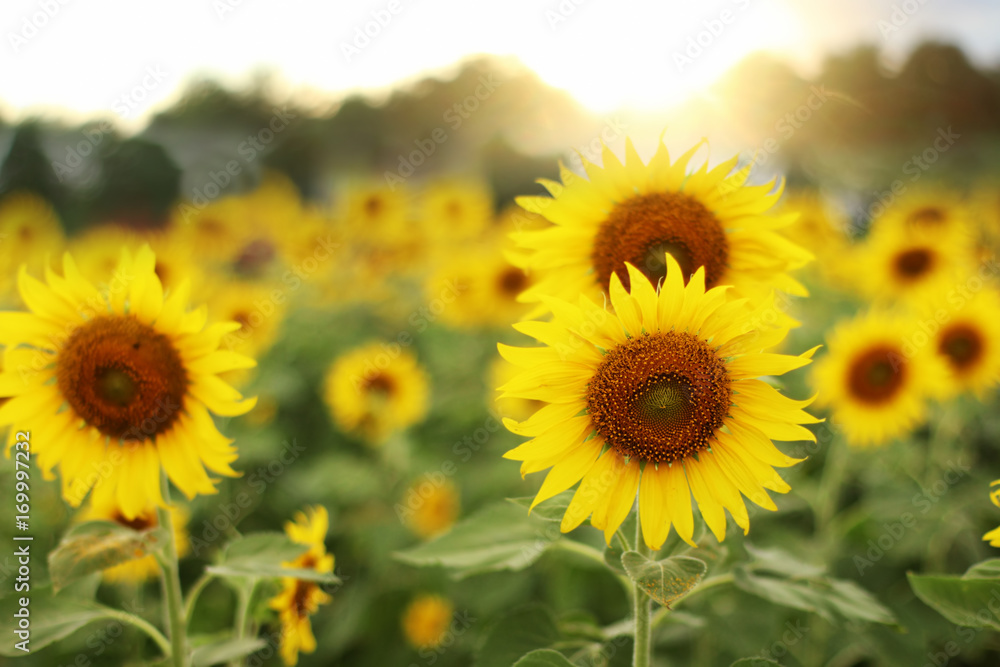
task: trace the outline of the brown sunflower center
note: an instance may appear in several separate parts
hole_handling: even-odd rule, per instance
[[[974,366],[984,353],[984,339],[980,331],[967,324],[959,323],[947,328],[939,336],[939,352],[947,358],[952,368],[958,371],[962,371]]]
[[[928,206],[919,209],[913,212],[908,216],[907,221],[912,224],[932,226],[939,224],[945,220],[944,212],[940,208],[932,206]]]
[[[135,438],[149,438],[170,428],[178,416],[188,384],[186,371],[178,353],[167,338],[150,327],[129,316],[99,316],[75,329],[58,356],[56,373],[59,390],[72,409],[90,425],[114,439],[129,435]]]
[[[365,213],[368,217],[373,218],[379,215],[383,208],[383,203],[381,198],[375,195],[370,195],[364,202],[363,206]]]
[[[363,389],[370,394],[385,398],[391,395],[395,389],[395,382],[393,378],[383,373],[378,373],[366,379],[363,385]]]
[[[902,388],[907,378],[908,368],[904,357],[897,348],[889,346],[876,346],[857,356],[849,366],[848,375],[849,390],[855,399],[865,403],[878,405],[891,400]]]
[[[522,269],[515,267],[508,267],[497,277],[497,286],[501,294],[513,298],[517,297],[527,286],[528,283],[526,275]]]
[[[315,584],[306,580],[296,580],[294,592],[292,598],[292,608],[299,618],[305,618],[309,612],[309,599],[311,591],[315,588]]]
[[[658,332],[643,335],[613,349],[606,354],[588,387],[587,406],[594,428],[608,443],[624,456],[650,462],[669,462],[683,459],[710,447],[711,439],[726,418],[731,400],[731,386],[725,364],[706,343],[688,333]]]
[[[259,276],[276,256],[276,251],[273,243],[267,239],[255,239],[242,248],[233,265],[237,273],[249,276]]]
[[[894,264],[897,274],[902,280],[910,282],[917,280],[933,269],[934,263],[934,256],[932,252],[929,248],[914,248],[900,253],[896,256]]]
[[[671,254],[679,264],[685,280],[699,267],[705,267],[707,288],[715,286],[724,275],[729,255],[728,241],[724,229],[716,217],[700,202],[682,193],[668,192],[636,196],[616,205],[596,233],[592,258],[599,284],[607,290],[612,273],[617,273],[626,288],[631,288],[625,265],[627,261],[640,270],[655,284],[666,276],[665,254]]]
[[[112,520],[117,523],[136,531],[141,532],[157,526],[157,522],[155,514],[140,514],[131,519],[126,518],[121,512],[116,512]]]

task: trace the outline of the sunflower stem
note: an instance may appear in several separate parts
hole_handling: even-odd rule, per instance
[[[214,579],[215,576],[205,571],[202,575],[189,590],[185,604],[185,627],[190,624],[198,597],[206,586]]]
[[[177,549],[172,516],[169,510],[159,506],[157,510],[159,526],[165,531],[165,542],[160,559],[168,633],[170,640],[170,656],[173,667],[188,667],[186,639],[186,626],[180,582]],[[169,485],[165,472],[161,476],[161,493],[165,504],[169,504]]]
[[[820,534],[825,534],[837,512],[837,507],[845,477],[848,471],[848,464],[849,454],[846,443],[842,441],[836,441],[831,445],[825,464],[818,491],[818,496],[815,507],[815,531]]]
[[[635,629],[634,642],[633,667],[649,667],[650,663],[651,643],[650,620],[651,600],[636,581],[633,593]],[[646,544],[642,536],[641,521],[636,521],[636,533],[635,548],[638,553],[647,558],[651,556],[652,551]]]

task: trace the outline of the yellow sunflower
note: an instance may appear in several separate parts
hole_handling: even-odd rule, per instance
[[[31,193],[14,193],[5,196],[0,203],[0,299],[13,291],[17,267],[26,262],[32,271],[42,271],[46,255],[56,255],[62,251],[66,242],[61,224],[53,208],[41,198]]]
[[[219,379],[217,373],[254,366],[253,359],[217,348],[224,335],[240,325],[228,322],[205,326],[205,308],[187,312],[188,287],[184,281],[166,298],[155,270],[156,258],[147,245],[134,256],[126,250],[106,292],[101,292],[84,278],[70,254],[64,255],[62,276],[47,270],[45,284],[29,275],[23,266],[18,276],[19,292],[31,312],[0,312],[0,344],[6,345],[4,373],[0,374],[0,395],[12,398],[0,408],[0,425],[11,425],[7,453],[19,428],[34,432],[39,468],[51,479],[53,467],[60,466],[63,497],[77,507],[92,487],[98,503],[111,496],[125,517],[132,520],[150,505],[165,506],[160,493],[161,469],[187,497],[217,492],[205,468],[222,475],[236,476],[230,465],[238,456],[230,441],[218,432],[210,413],[229,417],[246,413],[256,404]]]
[[[427,185],[420,196],[420,222],[427,231],[427,236],[449,245],[478,238],[486,231],[492,220],[494,212],[492,194],[484,183],[470,179],[442,178]]]
[[[282,580],[282,591],[269,601],[269,607],[278,612],[282,626],[280,652],[284,664],[289,666],[297,664],[299,652],[312,653],[316,648],[316,641],[312,631],[310,616],[318,611],[319,605],[331,603],[332,597],[321,589],[317,582],[285,576]],[[323,573],[332,573],[334,566],[334,555],[326,553],[324,542],[329,525],[328,513],[324,506],[307,507],[308,514],[297,511],[294,521],[285,522],[285,532],[294,543],[310,546],[308,550],[293,560],[281,564],[286,567],[298,569],[308,569]]]
[[[507,362],[502,358],[496,358],[489,366],[487,385],[489,389],[489,398],[488,405],[491,411],[502,417],[508,417],[521,422],[545,405],[544,402],[534,399],[513,398],[509,397],[501,398],[496,388],[504,385],[515,377],[519,372],[518,368]]]
[[[552,228],[516,233],[515,241],[530,252],[525,268],[539,271],[539,281],[523,295],[524,300],[538,302],[544,294],[572,300],[581,292],[598,302],[615,274],[628,288],[629,278],[624,265],[629,262],[656,285],[665,275],[664,254],[671,254],[679,264],[686,279],[698,268],[704,266],[706,286],[733,285],[735,295],[758,301],[774,289],[805,296],[807,290],[787,273],[806,264],[812,256],[778,232],[795,221],[795,214],[775,215],[767,212],[781,197],[781,190],[769,185],[747,186],[750,166],[736,171],[737,157],[709,170],[706,164],[691,174],[686,169],[701,142],[672,164],[663,141],[647,165],[643,164],[629,139],[624,164],[606,146],[602,154],[603,168],[583,159],[587,180],[560,165],[562,184],[540,178],[540,182],[553,197],[520,197],[517,201],[522,207],[555,223]]]
[[[671,255],[665,255],[666,276],[658,292],[640,270],[626,263],[632,292],[626,291],[616,273],[610,278],[609,293],[613,314],[581,295],[577,306],[558,299],[545,298],[554,315],[553,322],[523,322],[514,328],[541,341],[544,347],[522,348],[499,345],[502,356],[524,370],[502,388],[504,395],[547,402],[526,421],[503,420],[511,432],[532,438],[503,456],[522,462],[522,475],[552,467],[531,507],[581,482],[562,520],[561,530],[571,531],[589,516],[609,541],[631,510],[638,490],[640,523],[645,544],[659,550],[673,525],[679,536],[690,544],[694,527],[691,493],[710,529],[720,541],[725,537],[727,509],[746,533],[749,529],[748,514],[740,493],[765,509],[777,509],[765,489],[783,493],[791,488],[773,469],[798,463],[775,448],[771,440],[814,440],[813,434],[800,425],[818,421],[801,409],[811,401],[793,401],[756,377],[781,374],[808,364],[813,350],[795,357],[761,352],[779,343],[787,333],[787,328],[758,329],[749,324],[759,320],[742,299],[727,299],[728,285],[705,290],[706,269],[699,267],[684,286],[684,272]],[[773,303],[763,302],[758,309],[773,308]]]
[[[416,232],[412,222],[411,195],[406,188],[391,188],[379,183],[355,183],[349,185],[338,197],[335,217],[345,228],[345,234],[348,238],[378,245],[395,246],[409,241]]]
[[[928,397],[937,396],[947,381],[946,371],[934,354],[929,335],[921,329],[917,318],[872,311],[838,324],[829,337],[829,352],[815,365],[813,383],[821,398],[820,404],[832,406],[835,427],[841,428],[850,444],[860,446],[876,446],[907,433],[923,419]]]
[[[405,493],[402,502],[397,510],[407,527],[422,539],[429,539],[446,531],[454,524],[460,510],[460,498],[456,486],[448,480],[437,481],[431,476],[424,476],[410,487]]]
[[[433,649],[440,645],[445,638],[452,623],[454,612],[454,607],[450,601],[438,595],[425,594],[417,597],[410,603],[404,612],[402,619],[402,625],[405,637],[412,647],[419,649]]]
[[[905,232],[873,233],[859,251],[856,282],[864,293],[878,302],[891,304],[900,303],[911,306],[918,306],[944,287],[953,287],[972,261],[971,247],[952,236],[941,236],[935,233],[911,229]]]
[[[99,501],[91,500],[77,518],[81,521],[111,521],[140,532],[156,528],[159,524],[156,508],[150,505],[131,519],[125,517],[120,508],[115,505],[113,498],[104,498]],[[103,571],[104,579],[111,582],[132,583],[140,583],[159,575],[160,568],[154,556],[138,554],[135,559],[107,569]],[[190,547],[187,532],[185,528],[189,518],[188,510],[180,505],[174,504],[167,508],[171,515],[178,558],[186,555]]]
[[[872,221],[873,234],[878,235],[883,233],[906,234],[913,232],[935,238],[949,237],[955,241],[967,244],[972,240],[974,231],[970,212],[962,193],[952,190],[940,185],[932,185],[909,189],[903,193]]]
[[[932,302],[939,305],[932,315],[934,319],[927,318],[924,322],[924,328],[933,332],[934,336],[931,344],[949,371],[948,375],[951,381],[951,393],[969,391],[980,397],[1000,379],[1000,320],[996,317],[1000,310],[1000,296],[994,290],[982,290],[969,300],[962,300],[957,310],[943,298]]]
[[[796,222],[784,231],[789,239],[814,253],[816,260],[808,266],[817,271],[832,285],[839,286],[846,280],[853,280],[853,254],[855,249],[849,235],[850,223],[846,213],[824,199],[818,191],[799,190],[786,192],[779,209],[780,213],[799,213]]]
[[[334,420],[343,431],[356,434],[375,444],[381,443],[390,435],[421,421],[427,413],[428,401],[428,376],[413,355],[400,348],[398,343],[391,344],[372,342],[345,354],[334,362],[327,371],[324,398]]]
[[[424,286],[425,296],[429,304],[440,304],[440,320],[444,323],[457,327],[507,326],[527,315],[530,307],[519,301],[519,297],[532,283],[532,277],[522,268],[513,264],[502,254],[495,249],[485,249],[460,254],[441,263],[439,267],[429,275]]]

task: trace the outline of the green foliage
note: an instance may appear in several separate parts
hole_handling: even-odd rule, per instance
[[[82,577],[150,554],[163,539],[163,531],[158,529],[139,532],[114,522],[104,521],[92,521],[75,526],[68,531],[57,548],[50,552],[48,556],[50,575],[55,592]]]
[[[678,556],[656,561],[651,560],[637,552],[630,551],[623,554],[622,563],[627,574],[649,597],[668,608],[687,594],[699,584],[707,571],[707,565],[699,559],[683,556]]]
[[[973,566],[962,576],[941,575],[921,575],[908,572],[908,579],[913,590],[920,599],[943,615],[951,622],[965,627],[984,628],[1000,631],[1000,560],[994,559],[979,563]]]

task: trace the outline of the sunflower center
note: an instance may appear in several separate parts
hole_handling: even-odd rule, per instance
[[[113,518],[114,522],[140,532],[156,527],[157,523],[154,515],[139,514],[132,519],[128,519],[121,512],[116,512]]]
[[[274,258],[276,254],[274,245],[268,239],[256,239],[245,245],[236,259],[234,267],[237,273],[249,276],[259,276],[267,266]]]
[[[848,376],[848,384],[851,394],[857,399],[865,403],[880,404],[891,400],[903,386],[906,380],[908,368],[904,358],[898,349],[888,346],[879,346],[871,349],[858,356],[849,367]]]
[[[944,221],[945,217],[943,212],[938,207],[928,206],[919,209],[915,211],[908,216],[908,222],[920,225],[937,225]]]
[[[685,280],[700,267],[705,267],[707,288],[715,286],[724,275],[729,255],[728,243],[724,229],[716,217],[700,202],[682,193],[667,192],[637,196],[616,204],[596,234],[592,259],[600,285],[607,290],[612,272],[617,274],[626,288],[631,288],[625,265],[628,261],[646,275],[654,285],[666,276],[665,254],[671,254],[680,266]]]
[[[148,438],[169,429],[178,417],[188,383],[186,371],[176,350],[166,337],[130,316],[99,316],[75,329],[58,356],[56,373],[58,389],[72,409],[89,425],[116,440],[128,434],[136,438]]]
[[[383,203],[380,197],[373,195],[367,198],[364,203],[364,209],[367,216],[373,218],[377,216],[382,211]]]
[[[984,352],[984,341],[980,332],[967,324],[956,324],[943,331],[939,339],[939,352],[946,356],[951,366],[956,370],[961,371],[975,365]]]
[[[934,261],[934,257],[929,248],[915,248],[903,252],[898,255],[895,260],[895,266],[898,276],[906,281],[914,281],[920,278],[932,269]]]
[[[292,600],[292,607],[299,618],[305,618],[308,614],[308,605],[309,595],[314,585],[310,582],[305,580],[296,580],[295,589]]]
[[[515,267],[508,267],[499,276],[497,280],[498,287],[501,293],[513,298],[520,294],[527,286],[527,277],[522,269]]]
[[[395,383],[392,378],[382,373],[378,373],[373,376],[365,380],[363,387],[369,394],[374,394],[379,397],[386,398],[393,393],[395,387]]]
[[[588,387],[587,406],[594,428],[608,443],[624,456],[654,463],[680,460],[709,448],[712,438],[728,413],[732,394],[726,365],[705,342],[688,333],[659,332],[635,338],[607,352]]]

